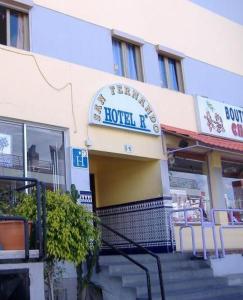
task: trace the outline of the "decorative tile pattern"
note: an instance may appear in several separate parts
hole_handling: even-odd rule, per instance
[[[89,211],[92,211],[93,206],[92,205],[92,195],[91,191],[80,191],[80,199],[79,197],[78,202],[80,205],[84,205]]]
[[[154,251],[161,252],[170,252],[172,248],[170,237],[171,236],[169,220],[169,213],[171,209],[171,199],[169,198],[161,197],[159,198],[141,201],[120,205],[101,208],[97,209],[97,215],[101,218],[102,222],[134,241],[147,248],[153,249]],[[136,252],[133,245],[129,244],[128,242],[105,229],[102,229],[103,240],[111,243],[128,252]],[[108,248],[104,246],[102,250],[107,250]]]

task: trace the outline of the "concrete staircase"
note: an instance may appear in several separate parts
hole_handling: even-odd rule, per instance
[[[221,277],[214,277],[212,271],[208,262],[203,260],[191,259],[191,255],[183,255],[179,253],[173,254],[159,254],[162,264],[163,274],[166,296],[166,300],[243,300],[243,286],[229,286],[227,278]],[[95,276],[95,281],[103,287],[104,291],[104,300],[148,300],[147,293],[146,278],[143,270],[129,262],[126,258],[119,256],[101,256],[100,259],[101,272]],[[156,260],[148,255],[132,255],[132,257],[140,262],[149,269],[151,277],[152,287],[152,300],[161,300]]]

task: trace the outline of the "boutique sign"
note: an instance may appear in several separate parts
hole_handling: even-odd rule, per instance
[[[94,98],[90,110],[90,118],[89,123],[98,125],[111,127],[154,135],[160,135],[160,125],[155,114],[153,109],[145,97],[135,89],[129,86],[121,84],[111,84],[100,89]]]
[[[243,141],[243,108],[238,107],[227,104],[206,98],[204,97],[198,96],[196,100],[196,106],[197,110],[198,122],[199,131],[203,133],[236,140]]]

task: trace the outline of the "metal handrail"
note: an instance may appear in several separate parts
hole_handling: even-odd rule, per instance
[[[99,220],[98,224],[112,232],[116,235],[122,238],[135,246],[140,249],[144,252],[150,255],[156,259],[158,271],[160,288],[161,298],[161,300],[165,300],[165,293],[163,281],[162,271],[161,262],[159,256],[132,240],[125,236],[119,232],[113,229],[100,221]]]
[[[148,268],[147,268],[134,259],[132,258],[124,252],[113,245],[109,243],[102,239],[102,242],[115,251],[121,255],[126,258],[133,263],[145,271],[146,275],[147,284],[148,300],[152,300],[151,283],[150,275],[149,272]]]
[[[216,224],[215,215],[218,212],[223,212],[227,213],[230,219],[228,224],[226,225],[219,225],[219,231],[220,241],[221,245],[222,257],[225,257],[225,251],[223,235],[223,229],[228,229],[243,228],[243,222],[240,222],[234,219],[234,213],[237,212],[243,213],[243,209],[212,209],[211,212],[212,219]]]
[[[204,230],[206,228],[212,228],[213,240],[214,242],[215,256],[218,257],[218,250],[216,238],[215,226],[214,219],[210,222],[204,220],[203,210],[199,207],[194,207],[196,208],[190,208],[176,209],[171,211],[169,215],[170,224],[171,226],[169,227],[173,228],[173,223],[174,223],[172,218],[174,213],[182,212],[184,214],[184,218],[180,223],[180,228],[179,232],[180,238],[180,246],[181,252],[183,252],[183,248],[182,231],[184,228],[190,228],[191,230],[192,241],[193,255],[196,255],[195,237],[193,225],[198,224],[201,226],[202,241],[203,247],[203,256],[205,260],[207,259],[206,242]],[[199,211],[200,218],[199,218],[198,222],[192,222],[188,221],[187,217],[189,211]],[[170,240],[171,238],[171,242],[173,245],[173,238],[171,234]]]

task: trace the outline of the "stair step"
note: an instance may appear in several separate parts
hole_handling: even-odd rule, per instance
[[[184,261],[174,261],[162,263],[162,269],[163,273],[168,272],[180,270],[196,270],[200,269],[209,268],[209,265],[203,261],[196,261],[186,260]],[[143,272],[140,267],[137,266],[129,263],[123,264],[114,264],[109,266],[109,270],[110,274],[116,276],[126,274],[132,274],[143,273]],[[157,273],[158,272],[158,268],[157,263],[153,262],[154,263],[150,263],[146,262],[148,263],[142,263],[143,266],[147,267],[149,271],[153,273]]]
[[[243,274],[232,274],[227,276],[228,284],[228,285],[233,286],[243,286]]]
[[[239,300],[243,299],[243,290],[239,288],[236,290],[235,288],[231,287],[223,287],[225,288],[220,287],[222,288],[206,289],[196,289],[189,291],[186,294],[185,292],[181,293],[180,291],[177,292],[172,294],[168,293],[166,295],[166,300],[179,300],[177,299],[184,300],[221,300],[226,299],[235,300]],[[153,293],[152,295],[152,299],[155,300],[161,300],[161,296],[160,293]],[[140,296],[136,299],[143,300],[148,300],[148,296]],[[237,295],[238,298],[233,298]]]
[[[99,261],[100,265],[125,264],[128,263],[128,259],[122,256],[118,255],[102,255],[100,256],[99,257]],[[182,254],[178,252],[173,253],[157,254],[163,263],[165,263],[164,262],[189,260],[192,256],[192,255],[193,254],[189,253]],[[155,258],[147,254],[139,254],[135,255],[128,255],[132,258],[133,258],[139,262],[146,263],[155,262],[156,260]]]
[[[177,291],[176,293],[168,293],[167,296],[167,300],[179,300],[177,299],[184,300],[206,300],[211,299],[216,297],[227,296],[225,295],[230,296],[237,293],[242,295],[243,297],[242,289],[237,289],[234,287],[230,287],[227,286],[223,287],[213,288],[207,289],[203,288],[197,289],[193,289],[190,291],[181,293],[181,291]],[[233,300],[237,300],[239,299],[235,299]]]
[[[243,298],[243,294],[241,293],[233,293],[235,294],[226,295],[216,296],[206,299],[209,300],[242,300]],[[161,300],[161,296],[159,299]],[[155,300],[154,298],[153,300]]]
[[[163,275],[164,282],[165,284],[178,280],[185,280],[198,279],[213,278],[211,269],[205,268],[207,269],[193,270],[185,270],[178,272],[168,272],[164,274]],[[122,277],[122,281],[124,286],[138,286],[145,285],[146,283],[146,278],[145,274],[133,274],[129,275],[123,275]],[[151,274],[151,280],[152,284],[157,284],[159,283],[158,276],[157,274]]]
[[[166,295],[166,300],[243,300],[243,287],[237,286],[229,286],[226,277],[214,277],[208,262],[200,258],[193,257],[188,253],[185,254],[175,253],[173,254],[159,254],[163,273],[164,286]],[[145,272],[122,256],[100,256],[100,262],[101,270],[105,270],[106,275],[110,278],[118,278],[121,282],[121,287],[128,289],[130,288],[136,296],[132,299],[141,300],[148,300],[147,293],[147,285]],[[143,265],[148,268],[150,275],[153,300],[161,300],[158,272],[157,264],[155,258],[148,255],[129,255]],[[241,283],[241,278],[230,278],[234,282]]]
[[[187,291],[185,290],[191,289],[192,285],[195,288],[202,288],[223,287],[227,286],[227,280],[224,278],[214,278],[212,281],[212,278],[206,278],[203,280],[200,279],[196,280],[195,279],[188,281],[190,280],[182,281],[175,281],[171,283],[165,285],[165,292],[168,293],[168,292],[180,290],[182,292]],[[139,296],[143,296],[147,294],[147,287],[145,286],[139,286],[141,287],[137,287],[137,295]],[[152,285],[152,292],[155,293],[160,293],[160,286],[158,285]]]

